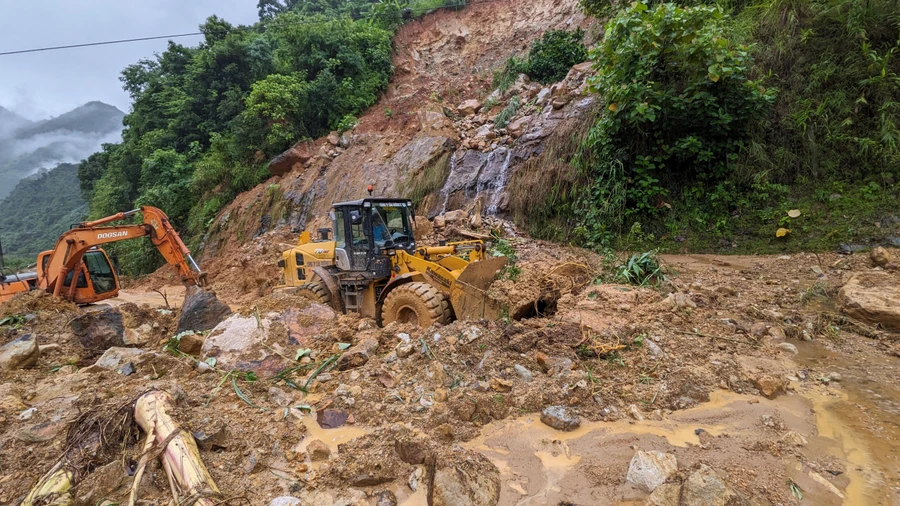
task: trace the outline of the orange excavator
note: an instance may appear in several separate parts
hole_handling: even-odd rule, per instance
[[[169,264],[176,267],[184,284],[204,286],[206,282],[206,274],[202,272],[165,214],[159,208],[144,206],[139,209],[119,213],[98,220],[80,223],[61,235],[53,249],[39,254],[34,272],[11,274],[0,273],[0,304],[19,293],[39,289],[78,304],[89,304],[116,297],[120,287],[118,278],[106,253],[100,246],[105,244],[144,237],[148,237]],[[142,214],[144,223],[106,226],[112,222],[124,220],[138,213]]]

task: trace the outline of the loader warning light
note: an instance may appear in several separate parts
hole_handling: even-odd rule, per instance
[[[369,186],[368,184],[367,190],[370,196],[372,195],[374,190],[374,186],[370,184]]]

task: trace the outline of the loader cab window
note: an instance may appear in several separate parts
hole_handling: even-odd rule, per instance
[[[391,203],[377,203],[372,207],[373,229],[377,246],[382,247],[389,242],[388,247],[398,247],[406,249],[414,242],[409,210],[405,202],[401,202]],[[386,239],[380,239],[378,231],[375,227],[377,223],[381,223],[386,231],[385,235]]]
[[[332,212],[332,217],[334,225],[334,238],[337,249],[342,249],[346,247],[346,239],[345,230],[344,213],[343,209],[338,209]]]
[[[359,208],[350,208],[349,210],[351,239],[352,241],[352,247],[357,250],[367,250],[369,245],[368,241],[368,237],[366,233],[366,221],[363,214]]]

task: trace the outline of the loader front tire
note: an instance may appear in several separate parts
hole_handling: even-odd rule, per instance
[[[327,306],[331,306],[331,295],[325,283],[321,279],[316,279],[313,281],[305,283],[298,288],[294,295],[304,297]]]
[[[382,307],[382,323],[386,325],[392,322],[407,323],[426,328],[435,323],[446,324],[450,322],[450,316],[449,303],[444,295],[428,283],[420,282],[414,282],[402,285],[396,288],[387,295]]]

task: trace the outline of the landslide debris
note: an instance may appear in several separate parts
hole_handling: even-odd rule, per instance
[[[166,390],[175,398],[179,419],[193,434],[205,464],[225,495],[251,492],[250,504],[269,504],[265,497],[292,497],[302,500],[367,500],[394,494],[398,500],[428,490],[437,504],[490,504],[504,494],[505,471],[466,445],[493,424],[529,413],[562,438],[594,423],[651,423],[709,401],[717,390],[780,398],[800,388],[840,388],[842,375],[833,370],[804,370],[801,380],[787,349],[815,339],[830,342],[837,327],[846,339],[864,325],[845,316],[823,323],[833,310],[820,310],[846,274],[874,275],[865,257],[698,257],[666,259],[679,265],[659,287],[596,283],[611,276],[601,259],[589,253],[519,238],[515,245],[519,278],[503,280],[504,292],[555,293],[557,307],[514,320],[460,322],[423,329],[395,324],[379,329],[372,321],[335,313],[331,308],[283,293],[272,293],[240,306],[208,332],[178,333],[178,313],[165,308],[131,304],[82,315],[39,295],[40,305],[4,305],[0,311],[28,309],[34,317],[0,329],[0,347],[30,334],[41,350],[31,369],[0,370],[0,467],[4,473],[0,503],[18,499],[66,452],[66,429],[97,406],[128,403],[150,388]],[[681,469],[673,476],[669,464],[651,479],[631,478],[655,497],[719,494],[766,498],[774,503],[785,499],[780,471],[764,471],[752,482],[772,484],[765,490],[728,479],[723,490],[712,475],[723,476],[721,470]],[[118,458],[97,465],[78,485],[77,497],[117,500],[128,484],[127,470]],[[786,429],[770,435],[762,423],[757,448],[735,450],[745,459],[798,446],[780,442]],[[141,484],[141,498],[164,500],[168,487],[158,466],[150,465]],[[84,346],[75,328],[130,341],[101,350]],[[625,487],[630,453],[593,486]],[[887,354],[893,351],[891,339],[871,339]],[[123,446],[122,455],[135,456],[134,441]],[[829,266],[820,277],[810,266]]]

